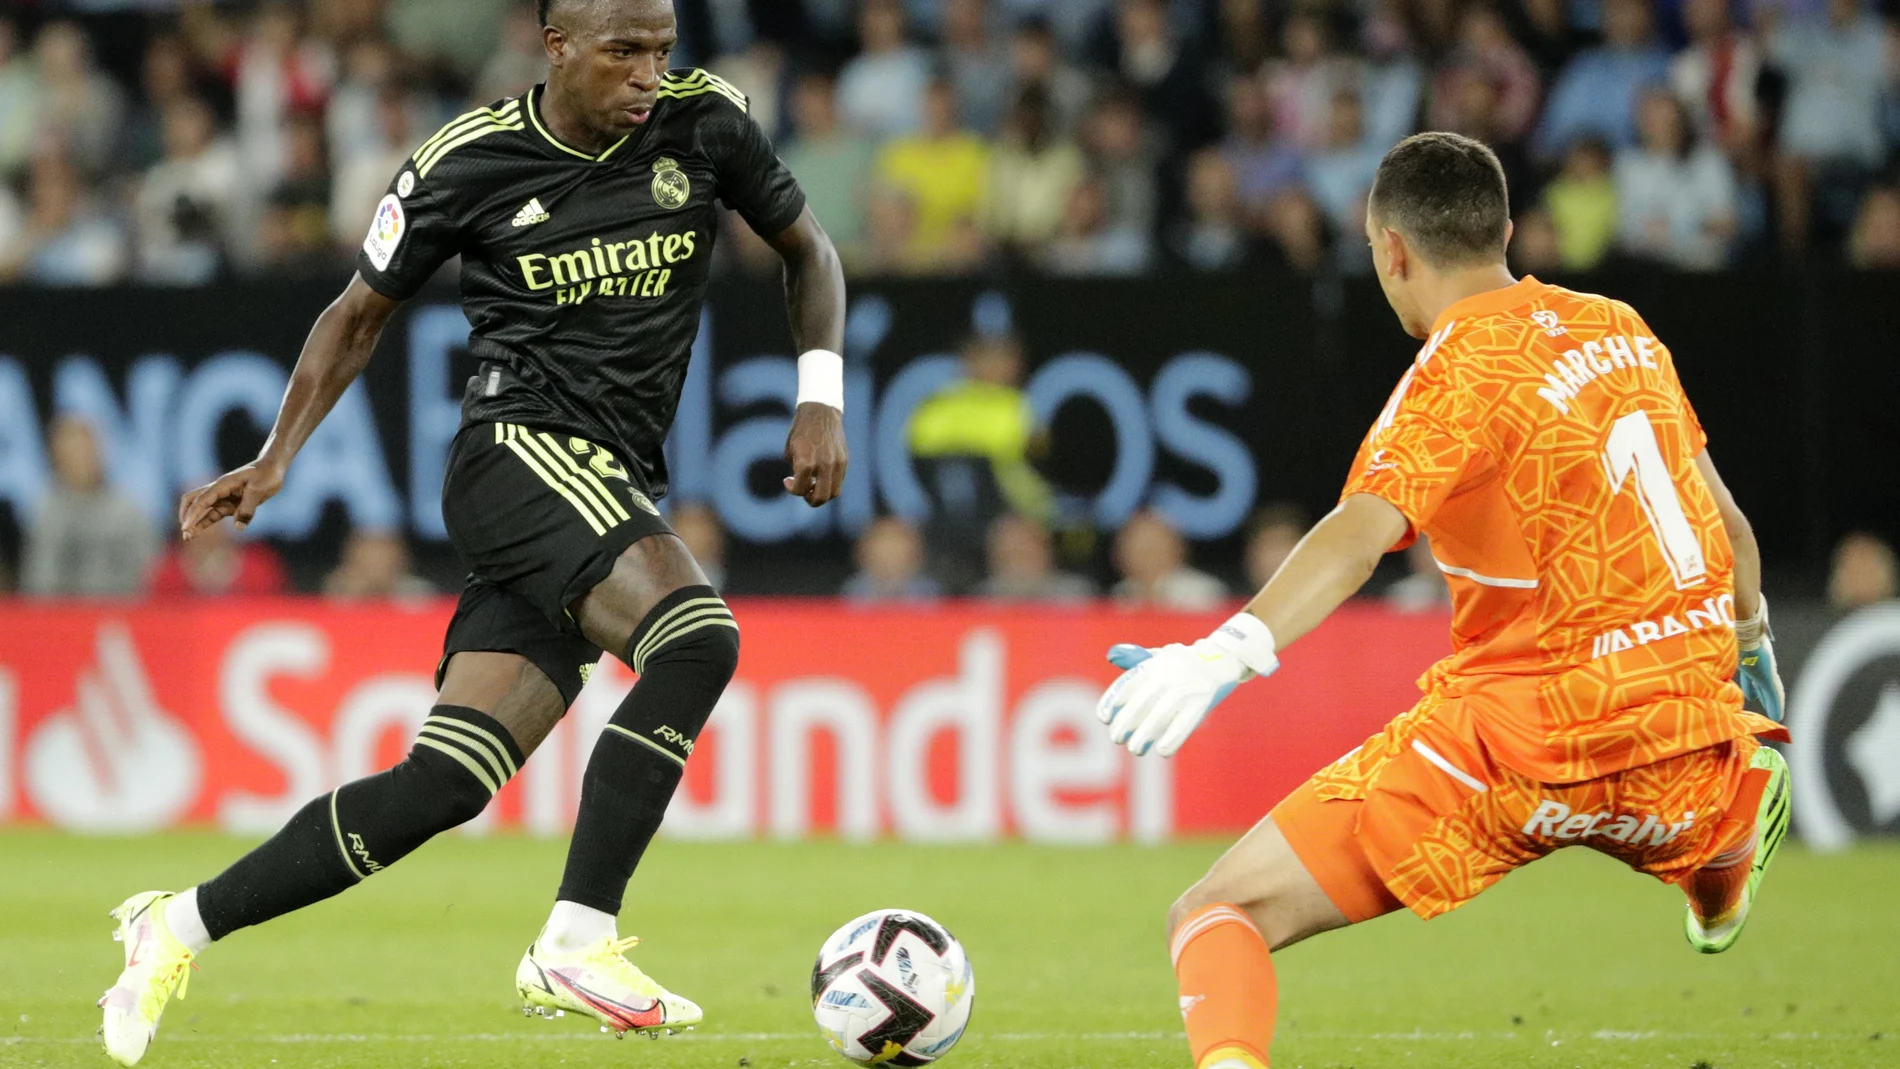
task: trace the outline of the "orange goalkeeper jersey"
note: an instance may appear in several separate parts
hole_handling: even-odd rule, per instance
[[[1732,552],[1714,498],[1695,461],[1707,440],[1678,381],[1670,353],[1631,306],[1606,298],[1564,290],[1527,277],[1511,286],[1462,300],[1446,310],[1369,432],[1344,492],[1376,494],[1402,511],[1415,532],[1424,532],[1453,593],[1453,653],[1420,680],[1428,692],[1466,698],[1480,735],[1505,764],[1542,782],[1561,783],[1596,778],[1745,735],[1785,736],[1778,724],[1743,710],[1736,672]]]

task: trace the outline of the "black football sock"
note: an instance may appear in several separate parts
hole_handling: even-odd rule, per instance
[[[640,676],[601,734],[584,774],[580,806],[558,898],[612,914],[619,912],[627,883],[661,823],[697,737],[737,667],[739,648],[738,625],[712,587],[694,586],[672,593],[650,612],[631,639],[624,659]]]
[[[424,724],[407,759],[392,768],[345,785],[306,804],[278,832],[213,879],[198,886],[198,909],[208,932],[214,940],[243,927],[255,925],[334,896],[409,854],[435,835],[475,818],[519,767],[524,757],[506,729],[491,717],[472,709],[438,705]]]

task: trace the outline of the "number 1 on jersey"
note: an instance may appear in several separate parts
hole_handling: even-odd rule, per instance
[[[1651,419],[1646,411],[1639,409],[1615,421],[1602,453],[1612,495],[1620,492],[1629,476],[1634,472],[1637,497],[1662,550],[1678,589],[1694,586],[1707,571],[1706,562],[1693,527],[1689,521],[1659,445]]]

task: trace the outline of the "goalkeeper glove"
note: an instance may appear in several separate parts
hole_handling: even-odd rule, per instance
[[[1753,701],[1767,717],[1777,722],[1783,721],[1785,693],[1779,674],[1772,644],[1773,635],[1769,623],[1767,602],[1764,596],[1759,599],[1758,611],[1752,619],[1737,622],[1736,629],[1739,651],[1739,663],[1735,679],[1747,698]]]
[[[1174,755],[1211,709],[1221,702],[1241,683],[1256,676],[1268,676],[1279,667],[1273,637],[1265,623],[1245,611],[1231,618],[1212,634],[1190,645],[1172,644],[1156,649],[1124,644],[1110,649],[1109,660],[1124,671],[1098,702],[1098,718],[1109,725],[1111,740],[1139,756],[1153,750],[1163,757]]]

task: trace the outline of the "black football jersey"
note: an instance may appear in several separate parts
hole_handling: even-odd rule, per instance
[[[460,287],[478,370],[464,394],[464,423],[505,422],[578,435],[620,452],[656,498],[667,487],[661,446],[674,418],[706,294],[717,225],[716,201],[737,210],[760,234],[775,235],[797,221],[806,199],[736,89],[702,70],[669,71],[648,122],[606,152],[590,156],[556,140],[537,112],[545,87],[462,115],[423,144],[394,178],[357,261],[367,285],[391,299],[408,300],[449,258],[462,256]]]

